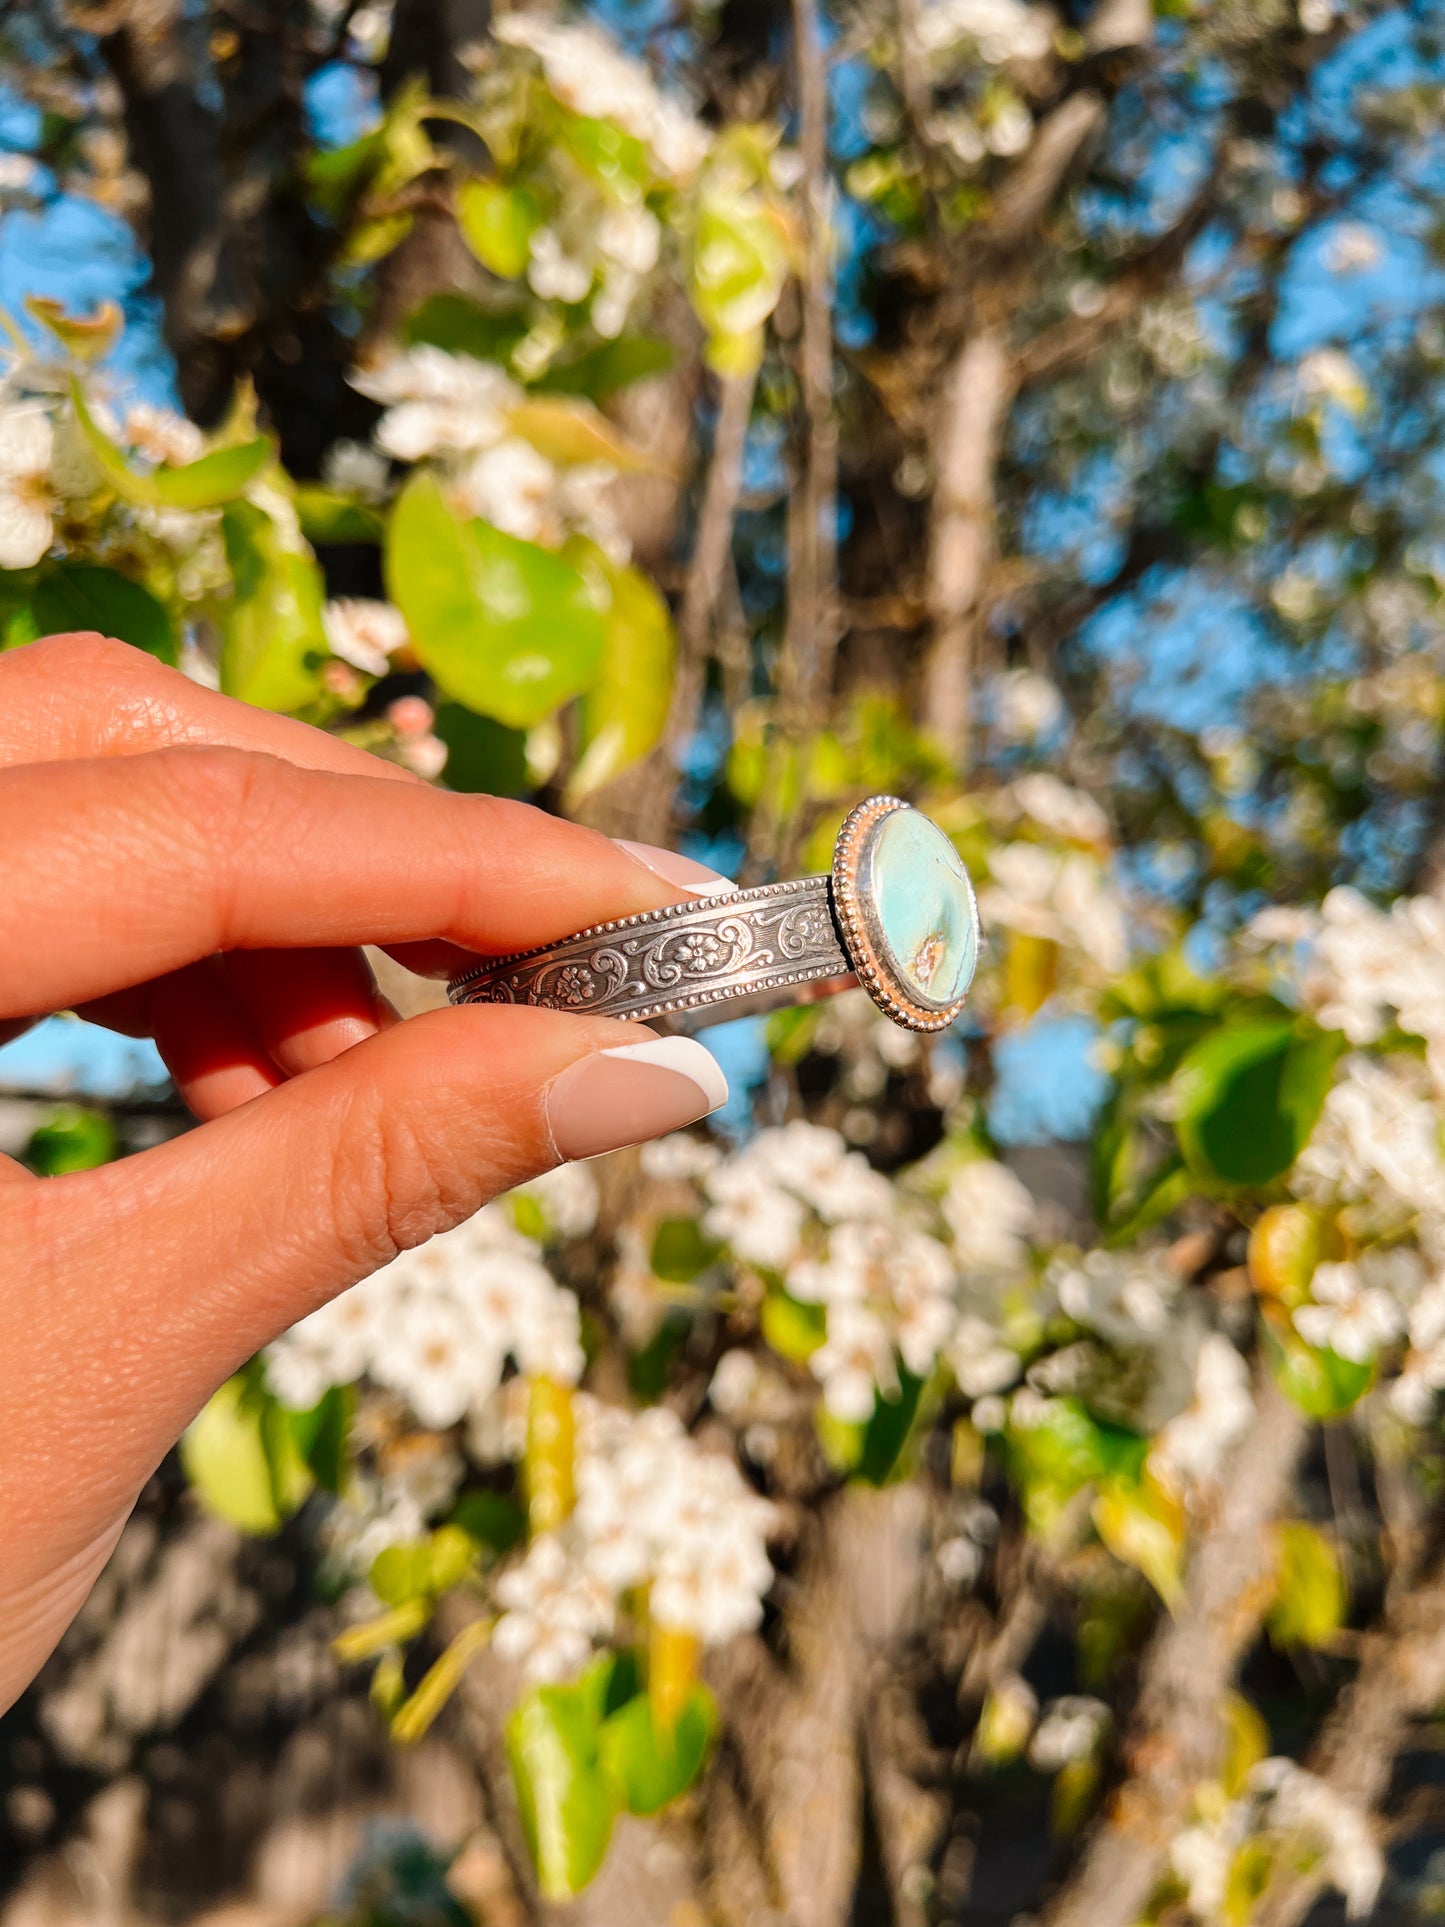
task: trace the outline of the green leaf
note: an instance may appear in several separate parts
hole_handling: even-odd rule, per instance
[[[889,1399],[880,1392],[876,1399],[873,1413],[862,1429],[862,1447],[854,1472],[858,1478],[871,1485],[882,1486],[898,1466],[917,1414],[924,1381],[900,1365],[898,1396]]]
[[[704,1235],[697,1219],[689,1217],[675,1217],[662,1220],[654,1233],[650,1261],[654,1276],[671,1283],[690,1283],[717,1257],[720,1247]]]
[[[303,533],[312,543],[331,544],[375,543],[381,539],[384,525],[380,510],[340,491],[315,483],[299,483],[296,489],[296,506]]]
[[[415,471],[397,499],[388,524],[385,558],[388,593],[407,619],[416,653],[442,690],[456,701],[513,728],[527,729],[591,685],[597,674],[604,648],[605,583],[590,582],[564,558],[477,521],[461,521],[452,514],[433,475]]]
[[[1342,1358],[1331,1349],[1308,1346],[1294,1331],[1285,1314],[1279,1319],[1267,1317],[1263,1328],[1265,1356],[1277,1385],[1306,1415],[1319,1421],[1336,1417],[1351,1409],[1374,1383],[1375,1369],[1372,1362],[1360,1363]]]
[[[349,1430],[355,1406],[355,1395],[352,1386],[332,1386],[315,1407],[307,1411],[286,1413],[292,1437],[303,1460],[322,1489],[338,1495],[347,1483],[350,1469]]]
[[[580,755],[566,790],[569,809],[647,755],[662,740],[670,710],[677,645],[667,604],[649,580],[631,565],[618,567],[593,551],[611,590],[599,676],[582,700],[579,713]]]
[[[1333,1032],[1302,1032],[1292,1019],[1229,1022],[1206,1036],[1185,1054],[1173,1081],[1178,1139],[1187,1160],[1198,1171],[1234,1187],[1264,1186],[1288,1169],[1308,1139],[1321,1110],[1344,1039]]]
[[[465,354],[484,361],[503,363],[528,331],[528,322],[520,310],[494,313],[457,294],[446,293],[430,296],[404,323],[400,334],[405,345],[429,344],[454,354]]]
[[[1275,1643],[1282,1646],[1302,1645],[1313,1648],[1327,1647],[1345,1621],[1348,1595],[1334,1547],[1316,1528],[1303,1521],[1285,1521],[1276,1528],[1279,1548],[1278,1590],[1267,1617],[1268,1630]]]
[[[504,185],[498,182],[473,179],[463,182],[457,197],[457,216],[462,235],[475,257],[500,278],[517,280],[525,274],[530,256],[530,240],[543,221],[543,211],[535,196],[524,187]]]
[[[795,1363],[802,1363],[823,1344],[826,1337],[826,1306],[800,1302],[781,1291],[770,1291],[764,1300],[760,1316],[762,1336],[771,1349],[781,1357]]]
[[[367,1578],[372,1590],[384,1605],[398,1606],[415,1599],[432,1599],[462,1582],[476,1569],[477,1540],[459,1523],[453,1522],[437,1528],[424,1539],[385,1547],[374,1560]]]
[[[324,586],[312,552],[291,548],[271,518],[250,503],[234,503],[223,512],[223,532],[234,592],[222,611],[221,686],[225,693],[263,708],[286,711],[303,708],[318,696],[318,669],[329,653],[322,623]]]
[[[644,143],[609,120],[562,111],[557,116],[557,126],[562,144],[578,164],[611,196],[633,200],[636,188],[647,187],[652,177],[651,157]]]
[[[488,1490],[480,1490],[463,1494],[456,1502],[450,1515],[450,1523],[461,1528],[475,1543],[498,1555],[503,1554],[522,1541],[526,1530],[526,1515],[518,1501],[509,1495]]]
[[[247,1533],[262,1536],[272,1533],[299,1507],[313,1487],[313,1478],[297,1450],[278,1408],[245,1373],[226,1381],[184,1433],[179,1450],[186,1475],[209,1509]]]
[[[1019,1487],[1031,1525],[1046,1534],[1069,1499],[1085,1486],[1116,1482],[1125,1485],[1137,1482],[1142,1473],[1149,1441],[1131,1430],[1095,1418],[1078,1398],[1049,1398],[1032,1424],[1010,1428],[1006,1439],[1012,1476]]]
[[[597,401],[639,381],[667,372],[675,361],[674,351],[667,342],[657,337],[637,336],[603,342],[568,360],[552,364],[534,385],[536,392],[581,394]]]
[[[660,1729],[647,1693],[640,1693],[607,1718],[601,1727],[600,1754],[604,1769],[618,1789],[621,1801],[633,1814],[648,1815],[660,1811],[687,1790],[701,1775],[717,1728],[717,1706],[710,1691],[695,1683],[671,1731]]]
[[[453,791],[515,797],[529,794],[535,787],[528,768],[526,735],[456,703],[442,703],[436,710],[434,732],[447,747],[448,752],[443,781]]]
[[[506,1741],[523,1827],[544,1899],[563,1900],[579,1892],[598,1870],[606,1851],[616,1811],[615,1786],[600,1764],[601,1698],[595,1668],[574,1685],[535,1687],[519,1701],[506,1727]]]
[[[102,1112],[71,1104],[64,1104],[56,1107],[45,1122],[32,1133],[23,1154],[23,1161],[39,1176],[53,1176],[96,1168],[112,1160],[116,1154],[115,1132],[110,1121]]]
[[[770,210],[755,208],[742,199],[716,197],[704,201],[699,214],[693,257],[691,296],[694,308],[712,338],[710,361],[725,372],[742,372],[757,365],[762,345],[761,329],[773,312],[789,272],[789,253],[786,229]]]
[[[122,451],[105,435],[91,415],[78,383],[71,390],[77,420],[90,450],[108,483],[123,499],[139,505],[197,511],[221,506],[236,501],[274,457],[271,441],[262,437],[214,449],[188,465],[163,464],[146,474],[132,468]]]
[[[422,1540],[386,1546],[373,1560],[368,1576],[368,1585],[383,1605],[398,1606],[413,1600],[430,1598],[431,1559],[427,1542]]]
[[[177,640],[169,614],[161,602],[144,587],[112,569],[94,564],[66,561],[48,567],[37,581],[32,607],[42,633],[92,630],[122,640],[169,664],[177,662]]]

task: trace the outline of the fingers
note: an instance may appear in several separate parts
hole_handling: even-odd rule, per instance
[[[281,1071],[292,1076],[324,1064],[398,1019],[380,995],[367,962],[355,948],[330,950],[236,951],[223,958],[224,970],[266,1052]]]
[[[209,958],[170,974],[152,988],[148,1002],[148,1028],[185,1104],[201,1120],[217,1118],[271,1090],[283,1081],[283,1073],[272,1059],[252,1017],[220,959]]]
[[[90,632],[50,637],[0,655],[0,765],[132,755],[164,747],[228,745],[278,756],[299,765],[416,784],[412,774],[309,726],[212,692],[132,646]]]
[[[722,1075],[701,1045],[684,1038],[659,1039],[633,1025],[596,1022],[535,1010],[475,1007],[433,1012],[390,1029],[200,1130],[99,1171],[0,1189],[0,1240],[6,1252],[6,1346],[0,1349],[0,1534],[6,1553],[0,1589],[24,1590],[29,1572],[52,1569],[97,1542],[213,1388],[271,1337],[395,1253],[467,1217],[490,1197],[556,1162],[677,1128],[708,1112],[727,1095]],[[39,1656],[7,1654],[5,1616],[0,1611],[0,1674]]]
[[[299,768],[280,759],[233,750],[172,749],[118,759],[28,765],[0,771],[0,820],[7,826],[6,891],[0,898],[0,1017],[71,1005],[158,977],[220,950],[402,944],[439,939],[490,955],[525,949],[593,923],[732,887],[695,864],[663,873],[681,861],[663,852],[638,855],[598,834],[517,803]]]

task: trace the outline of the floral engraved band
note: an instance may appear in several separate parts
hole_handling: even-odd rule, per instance
[[[689,1031],[745,1014],[808,1001],[855,982],[898,1024],[919,1031],[940,1031],[960,1014],[977,960],[980,935],[973,885],[951,841],[931,820],[897,798],[879,795],[855,807],[839,833],[830,874],[774,883],[603,923],[532,951],[480,965],[451,981],[452,1003],[518,1004],[651,1022],[666,1030]]]

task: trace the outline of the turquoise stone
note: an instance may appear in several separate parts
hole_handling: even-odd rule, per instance
[[[963,995],[972,977],[980,944],[977,912],[967,870],[948,836],[919,811],[904,807],[884,816],[870,838],[860,883],[875,912],[887,962],[896,972],[903,990],[927,1003],[944,1007]]]

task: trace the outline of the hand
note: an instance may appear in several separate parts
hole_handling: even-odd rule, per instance
[[[700,1045],[626,1024],[524,1008],[460,1007],[396,1022],[355,945],[381,943],[413,967],[446,974],[466,951],[499,954],[548,941],[586,924],[724,888],[709,870],[666,852],[616,842],[518,803],[442,793],[319,732],[211,694],[122,644],[75,635],[41,641],[0,658],[0,1042],[38,1015],[67,1007],[155,1043],[203,1128],[97,1171],[40,1180],[0,1156],[4,1339],[0,1352],[0,1712],[28,1682],[87,1595],[149,1473],[216,1386],[275,1335],[363,1276],[541,1170],[691,1123],[726,1097],[722,1074]]]

